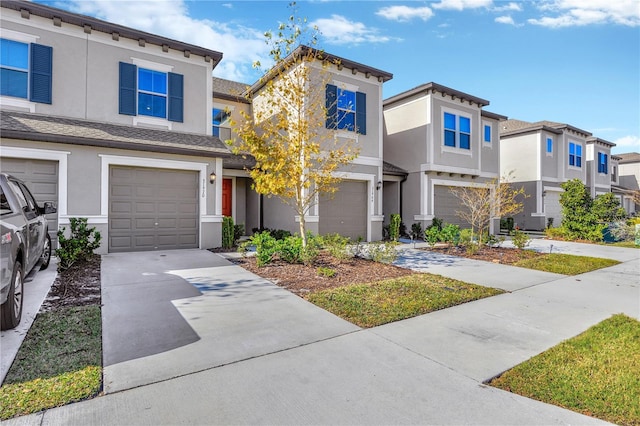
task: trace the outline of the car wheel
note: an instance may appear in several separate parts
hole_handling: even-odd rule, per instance
[[[21,262],[15,261],[11,282],[11,285],[9,289],[7,300],[1,307],[0,329],[4,330],[10,329],[17,326],[21,320],[23,304],[23,272]]]
[[[52,251],[51,240],[50,235],[47,233],[45,240],[42,254],[41,259],[42,260],[41,267],[40,269],[43,270],[47,269],[50,263]]]

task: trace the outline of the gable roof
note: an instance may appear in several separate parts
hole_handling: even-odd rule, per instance
[[[540,131],[544,131],[555,134],[562,134],[564,130],[567,130],[579,133],[587,137],[591,136],[591,133],[581,129],[566,124],[549,121],[539,121],[533,123],[515,119],[510,119],[501,123],[500,134],[502,137],[534,132]]]
[[[407,176],[408,172],[405,170],[386,161],[383,161],[383,174],[402,176]]]
[[[70,12],[60,9],[29,1],[17,0],[1,0],[0,7],[18,11],[26,14],[27,18],[31,14],[49,19],[74,25],[81,27],[88,26],[90,31],[98,31],[110,34],[116,34],[120,37],[126,37],[137,41],[141,39],[146,43],[162,46],[166,45],[169,48],[191,54],[202,56],[207,62],[213,60],[213,68],[221,61],[223,54],[220,52],[141,31],[87,16]]]
[[[617,154],[617,156],[621,158],[620,159],[619,164],[623,164],[640,162],[640,153],[635,152],[631,152],[629,153]]]
[[[249,103],[249,101],[242,95],[246,92],[250,85],[243,83],[216,77],[212,77],[213,87],[213,99],[224,99],[238,102]]]
[[[443,96],[447,95],[478,104],[481,107],[489,105],[489,101],[439,84],[433,82],[429,82],[388,98],[383,101],[383,107],[405,99],[415,95],[424,93],[426,95],[430,93],[440,92]]]
[[[0,135],[4,138],[105,147],[188,155],[198,155],[208,157],[219,157],[232,156],[231,152],[224,142],[214,136],[122,125],[50,116],[7,110],[0,110]]]

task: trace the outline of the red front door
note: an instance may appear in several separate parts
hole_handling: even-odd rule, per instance
[[[232,216],[232,179],[224,178],[222,184],[222,212],[223,216]]]

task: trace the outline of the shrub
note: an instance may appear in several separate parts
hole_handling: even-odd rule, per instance
[[[239,239],[245,234],[245,228],[244,224],[238,224],[234,225],[234,244],[236,244]]]
[[[440,239],[441,237],[441,230],[437,228],[439,227],[433,226],[429,226],[424,232],[424,239],[431,245],[433,245],[441,241]]]
[[[59,260],[57,267],[58,272],[68,269],[76,261],[88,259],[100,245],[101,235],[94,227],[88,228],[88,218],[70,218],[70,236],[68,239],[64,234],[65,228],[60,229],[57,233],[59,245],[55,252]]]
[[[393,241],[397,241],[399,239],[400,233],[400,228],[401,218],[399,214],[391,214],[390,218],[389,233],[389,239]]]
[[[496,235],[492,234],[485,234],[485,236],[483,239],[483,243],[490,247],[498,247],[505,241],[505,237],[501,236],[497,237]]]
[[[334,257],[340,260],[344,260],[348,258],[352,257],[352,253],[346,248],[350,241],[349,237],[344,237],[339,234],[335,233],[336,234],[328,234],[324,236],[319,238],[319,240],[323,248],[324,248]]]
[[[564,229],[564,228],[559,227],[553,228],[554,227],[550,227],[545,229],[545,236],[551,239],[555,239],[562,240],[566,238],[566,233]]]
[[[235,244],[234,235],[234,223],[232,217],[224,216],[222,224],[222,248],[228,249],[232,248]]]
[[[416,222],[411,225],[411,235],[412,239],[416,240],[418,239],[422,239],[424,235],[423,231],[422,226],[420,223]]]
[[[476,242],[476,237],[472,230],[467,228],[468,229],[463,229],[459,231],[458,238],[458,242],[461,246],[465,248],[468,254],[474,254],[478,252],[480,247],[477,241]]]
[[[512,239],[512,241],[515,246],[520,249],[524,249],[527,245],[528,246],[531,240],[529,236],[524,232],[519,230],[515,230],[511,233]]]
[[[553,217],[549,217],[548,219],[547,217],[547,224],[546,228],[549,229],[547,228],[551,228],[553,227],[554,219]]]
[[[506,217],[508,218],[504,218],[500,219],[500,227],[501,229],[505,229],[510,233],[514,228],[514,218],[512,217]]]
[[[397,251],[395,248],[395,244],[391,243],[370,243],[367,248],[370,259],[376,262],[385,263],[393,263],[397,258]]]
[[[246,243],[242,244],[242,249],[246,249],[249,245],[255,245],[256,249],[256,263],[258,267],[271,263],[278,250],[278,244],[276,239],[272,237],[269,231],[265,231],[254,234]]]
[[[635,220],[619,220],[614,222],[609,225],[609,231],[617,240],[624,241],[631,241],[640,236],[640,231],[636,231],[635,227],[637,219]]]
[[[334,269],[327,267],[322,267],[322,266],[317,268],[317,271],[318,275],[323,276],[329,278],[331,278],[335,276],[336,272]]]
[[[441,233],[443,242],[449,243],[453,245],[457,245],[459,240],[460,230],[459,225],[448,224],[443,227]]]
[[[288,263],[300,263],[303,249],[302,244],[302,238],[298,236],[289,236],[284,239],[277,242],[277,253],[280,258],[284,261]]]

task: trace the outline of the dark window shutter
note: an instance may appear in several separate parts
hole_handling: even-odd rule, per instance
[[[337,88],[335,85],[327,84],[326,89],[326,107],[327,111],[326,126],[327,129],[337,129]]]
[[[136,115],[136,94],[137,90],[136,77],[137,69],[136,65],[120,62],[119,65],[119,113],[126,115]]]
[[[31,43],[31,68],[30,73],[31,87],[30,100],[34,102],[52,104],[52,47]]]
[[[366,93],[356,92],[356,129],[359,134],[366,135]]]
[[[169,107],[168,112],[168,120],[176,122],[183,122],[183,109],[184,105],[183,82],[183,74],[168,73],[168,103]]]

